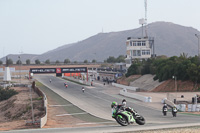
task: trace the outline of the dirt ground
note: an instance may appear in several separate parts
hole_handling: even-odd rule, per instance
[[[7,100],[1,101],[0,104],[0,130],[7,130],[18,129],[31,128],[35,128],[39,126],[40,125],[32,125],[26,126],[26,122],[31,121],[32,121],[32,116],[31,105],[30,94],[32,94],[33,107],[34,117],[36,121],[39,120],[40,117],[44,115],[44,111],[42,101],[40,97],[35,93],[34,92],[30,93],[30,89],[26,87],[12,87],[9,89],[13,89],[17,91],[18,93]]]
[[[18,93],[7,100],[1,101],[0,104],[0,131],[11,130],[20,129],[24,129],[39,128],[39,125],[35,124],[26,124],[26,122],[30,122],[32,121],[32,117],[30,99],[30,89],[25,87],[13,87],[10,89],[15,89]],[[80,123],[87,123],[75,117],[67,115],[68,116],[58,116],[56,115],[63,114],[67,114],[67,112],[60,106],[55,102],[53,98],[47,95],[48,103],[48,109],[47,107],[48,115],[47,122],[45,126],[42,128],[49,128],[70,127],[82,127],[93,126],[97,126],[97,124],[88,125],[82,124]],[[44,116],[43,104],[41,98],[36,93],[32,91],[32,95],[34,110],[33,109],[34,114],[34,118],[36,121],[43,116]],[[15,79],[12,81],[16,82],[20,82],[29,84],[31,83],[27,79],[23,79],[19,80],[20,79]]]
[[[75,123],[83,123],[85,122],[81,120],[72,116],[57,116],[55,115],[63,114],[67,114],[67,112],[61,107],[63,106],[56,106],[57,104],[51,97],[47,96],[48,102],[48,117],[47,122],[45,126],[42,128],[50,128],[67,127],[77,127],[79,126]]]

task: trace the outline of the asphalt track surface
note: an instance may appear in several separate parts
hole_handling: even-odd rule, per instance
[[[195,124],[199,125],[200,117],[195,115],[177,114],[177,117],[173,117],[169,112],[167,116],[163,116],[161,111],[152,108],[146,107],[139,101],[127,98],[127,106],[133,107],[136,111],[144,117],[146,121],[146,124],[141,126],[136,124],[130,125],[131,126],[122,127],[115,122],[111,117],[111,110],[110,106],[112,101],[116,101],[121,104],[121,99],[126,98],[119,95],[106,94],[102,91],[109,88],[106,88],[110,86],[94,86],[96,87],[85,86],[85,92],[83,93],[81,89],[83,85],[79,85],[68,81],[67,80],[68,88],[65,88],[64,85],[65,80],[49,75],[36,75],[33,77],[40,82],[62,97],[84,111],[79,113],[88,113],[94,116],[101,118],[107,122],[116,123],[114,124],[105,124],[105,126],[94,127],[86,128],[67,128],[47,129],[29,130],[29,132],[42,132],[40,133],[47,132],[88,132],[119,132],[130,131],[145,130],[157,128],[163,128],[176,127],[176,126],[180,127],[184,127],[188,125],[193,125]],[[28,130],[21,130],[22,133]],[[53,80],[50,84],[49,79]]]

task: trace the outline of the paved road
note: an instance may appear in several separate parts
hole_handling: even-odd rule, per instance
[[[67,88],[64,87],[64,80],[59,78],[48,75],[43,75],[37,76],[36,74],[35,78],[50,88],[58,94],[62,96],[64,98],[71,102],[85,111],[90,113],[101,118],[109,120],[113,120],[111,117],[111,110],[110,106],[112,101],[117,101],[119,104],[123,98],[122,96],[105,94],[106,93],[102,93],[103,90],[108,89],[108,88],[100,86],[96,87],[84,87],[86,88],[85,93],[82,93],[81,88],[83,86],[68,82],[69,87]],[[139,101],[137,101],[129,99],[127,102],[127,106],[134,107],[135,110],[140,114],[144,116],[146,120],[146,122],[150,124],[157,123],[184,123],[199,122],[200,117],[196,116],[188,115],[178,114],[178,117],[174,118],[173,118],[171,114],[169,112],[169,115],[165,117],[162,114],[162,112],[151,108],[142,106]],[[50,85],[49,81],[50,77],[52,79],[52,83]]]
[[[108,120],[108,121],[113,120],[111,117],[111,110],[110,106],[112,101],[116,101],[120,103],[121,101],[124,97],[117,95],[102,93],[107,89],[107,90],[111,88],[107,88],[109,86],[104,86],[86,87],[85,93],[84,94],[81,90],[82,86],[71,82],[67,81],[69,86],[66,89],[64,86],[64,80],[50,75],[35,75],[34,78],[35,78],[41,82],[49,88],[73,104],[79,107],[83,110],[95,116]],[[161,111],[156,110],[148,107],[144,107],[140,102],[132,99],[126,98],[127,100],[127,106],[134,107],[134,109],[138,111],[139,113],[140,114],[144,116],[146,120],[146,124],[143,126],[139,126],[135,124],[131,126],[123,127],[117,124],[102,126],[103,127],[77,128],[67,128],[61,129],[63,128],[53,129],[48,129],[28,130],[31,132],[42,132],[40,133],[49,132],[67,132],[65,131],[74,132],[113,132],[138,130],[158,128],[164,127],[169,128],[167,127],[172,127],[178,124],[181,124],[180,126],[186,126],[182,124],[188,124],[195,123],[199,122],[200,118],[199,116],[187,115],[182,114],[178,114],[178,117],[175,118],[174,119],[170,113],[168,116],[163,116]],[[49,83],[49,79],[53,79],[51,83]],[[22,132],[28,131],[26,130],[19,130]],[[20,131],[16,131],[14,132],[18,132]]]

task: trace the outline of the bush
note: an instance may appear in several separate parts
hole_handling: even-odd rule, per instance
[[[19,93],[12,89],[3,89],[1,86],[0,91],[0,101],[6,100],[13,96],[14,95],[18,94]]]

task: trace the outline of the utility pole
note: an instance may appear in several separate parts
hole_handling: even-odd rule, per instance
[[[195,35],[198,39],[198,56],[200,60],[200,35],[196,34]]]
[[[172,77],[175,81],[175,85],[176,97],[176,101],[177,99],[177,77],[176,76],[172,76]],[[176,102],[175,100],[174,103]]]
[[[147,30],[147,0],[144,0],[145,12],[145,31],[146,37],[148,37]]]
[[[21,58],[22,57],[18,56],[19,60],[19,73],[20,83],[21,85],[21,65],[22,63]]]

